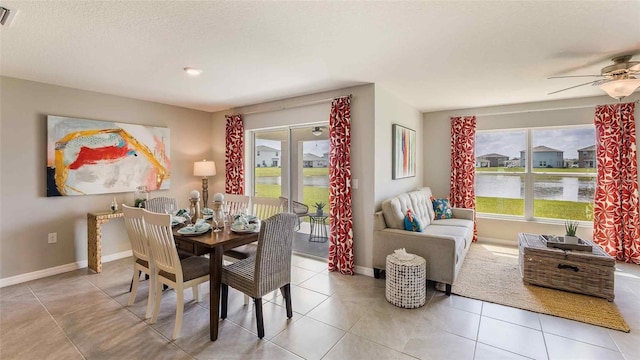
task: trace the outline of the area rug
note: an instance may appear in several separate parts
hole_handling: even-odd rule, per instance
[[[578,321],[629,333],[630,329],[614,303],[604,299],[531,285],[524,285],[519,271],[518,258],[518,249],[490,245],[473,243],[465,259],[459,274],[452,288],[454,294],[466,297]]]

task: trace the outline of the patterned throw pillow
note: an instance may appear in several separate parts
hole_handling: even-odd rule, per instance
[[[415,232],[423,232],[422,226],[418,220],[413,214],[412,210],[408,209],[406,215],[404,219],[404,224],[405,230]]]
[[[433,197],[431,197],[432,202],[436,220],[441,219],[448,219],[453,218],[453,215],[451,207],[449,203],[449,198],[443,199],[436,199]]]

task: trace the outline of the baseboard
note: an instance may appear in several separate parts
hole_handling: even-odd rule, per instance
[[[355,273],[372,277],[374,276],[372,267],[354,266],[354,271]]]
[[[483,244],[492,244],[510,247],[517,247],[518,245],[517,241],[511,240],[492,238],[490,238],[478,237],[478,243]]]
[[[18,275],[7,278],[0,279],[0,288],[26,282],[43,278],[87,267],[89,262],[86,260],[76,262],[67,264],[45,269],[23,274]],[[102,262],[104,263],[132,256],[132,250],[128,250],[123,252],[108,255],[102,257]]]

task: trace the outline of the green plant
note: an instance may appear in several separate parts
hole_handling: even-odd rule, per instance
[[[320,211],[321,210],[326,206],[326,203],[322,202],[317,202],[313,205],[317,208],[316,209]]]
[[[578,221],[572,220],[568,220],[566,221],[565,222],[565,229],[566,231],[565,235],[568,236],[576,236],[576,232],[578,227]]]

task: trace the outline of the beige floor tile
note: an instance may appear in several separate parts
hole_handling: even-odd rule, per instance
[[[291,284],[293,284],[297,285],[309,279],[317,274],[316,272],[297,267],[293,267],[291,271]]]
[[[551,334],[544,334],[550,360],[558,359],[595,360],[624,360],[624,357],[619,352],[578,341]]]
[[[263,317],[265,334],[264,339],[269,340],[283,331],[293,323],[302,317],[302,315],[294,311],[292,319],[288,319],[286,315],[286,311],[285,307],[269,302],[263,302]],[[257,335],[257,325],[255,313],[255,308],[252,301],[249,306],[242,306],[234,311],[234,313],[228,313],[228,320]]]
[[[301,314],[306,314],[327,299],[328,296],[307,289],[292,285],[291,290],[292,310]],[[277,292],[275,296],[271,301],[279,305],[284,306],[284,300],[281,293]]]
[[[316,273],[326,270],[327,270],[328,266],[327,261],[323,261],[311,259],[306,258],[308,259],[303,259],[294,266],[296,266],[305,269],[310,270]]]
[[[441,292],[436,292],[429,302],[428,305],[429,308],[438,308],[444,306],[452,307],[461,310],[477,314],[481,314],[483,302],[478,300],[463,297],[455,295],[447,296]]]
[[[17,285],[8,286],[0,289],[0,307],[4,299],[9,299],[13,297],[17,297],[31,294],[31,289],[25,284],[15,284]]]
[[[97,288],[83,277],[66,280],[58,286],[53,286],[41,287],[34,289],[34,293],[40,300],[47,309],[54,317],[63,316],[68,313],[103,304],[113,302],[112,298]]]
[[[303,318],[295,322],[272,340],[277,345],[299,356],[309,360],[320,359],[342,338],[345,333],[344,331],[307,317]]]
[[[612,330],[608,330],[609,334],[616,344],[618,348],[627,358],[627,360],[640,360],[640,328],[632,328],[630,333],[626,333],[618,331]]]
[[[335,293],[340,286],[338,282],[343,281],[335,278],[325,274],[317,274],[312,277],[301,283],[297,286],[304,288],[329,296]]]
[[[606,348],[613,350],[617,350],[617,347],[606,328],[599,327],[579,322],[557,317],[541,314],[540,318],[542,325],[542,329],[545,334],[552,334]]]
[[[436,330],[442,330],[460,336],[473,340],[476,340],[478,332],[480,320],[480,315],[475,314],[454,308],[448,307],[443,307],[436,311],[428,309],[424,312],[423,317],[418,323],[411,336],[414,337],[423,337]]]
[[[400,360],[405,360],[414,359],[414,358],[395,350],[388,348],[352,334],[347,333],[329,352],[326,356],[321,359],[326,360],[343,360],[347,359],[352,360],[368,360],[377,359]]]
[[[492,318],[539,330],[541,330],[540,320],[537,313],[515,308],[492,303],[484,302],[482,310],[482,316],[486,316]]]
[[[477,343],[474,358],[474,360],[522,360],[531,359],[526,357],[513,353],[500,349],[481,343]]]
[[[330,325],[346,331],[352,328],[368,311],[372,307],[372,302],[368,299],[348,299],[337,297],[331,297],[309,312],[307,316]]]
[[[535,359],[547,359],[545,344],[542,332],[537,330],[486,317],[481,317],[480,328],[478,338],[479,342]]]
[[[402,352],[421,359],[443,359],[472,360],[474,355],[475,341],[470,340],[444,331],[436,330],[423,336],[410,338]]]

